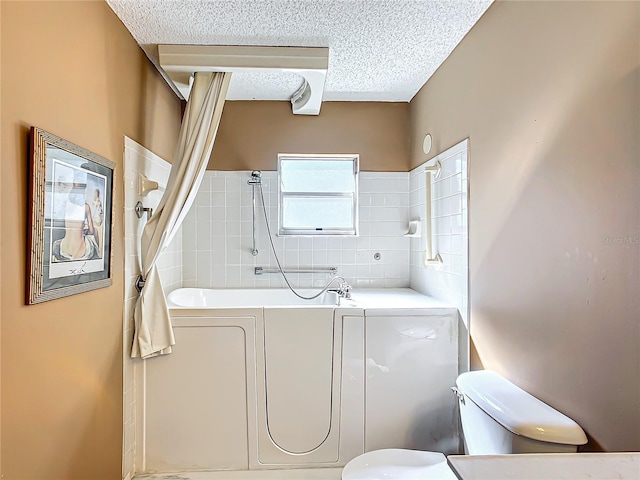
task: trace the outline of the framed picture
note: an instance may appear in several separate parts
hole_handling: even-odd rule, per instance
[[[113,178],[115,164],[107,159],[38,128],[32,126],[30,140],[30,154],[31,158],[29,244],[27,294],[27,304],[34,304],[112,285],[111,272],[111,258]]]

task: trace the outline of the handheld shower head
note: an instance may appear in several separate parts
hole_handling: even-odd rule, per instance
[[[261,171],[255,170],[251,172],[251,178],[246,182],[250,185],[260,185],[261,183]]]

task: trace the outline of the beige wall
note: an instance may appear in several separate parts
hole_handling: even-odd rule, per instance
[[[1,314],[2,392],[2,471],[4,479],[115,479],[121,476],[122,401],[123,205],[122,176],[123,135],[129,136],[167,159],[172,157],[180,122],[180,104],[105,2],[2,2],[1,22],[2,115],[1,210],[2,247],[0,257],[2,268]],[[27,135],[30,125],[38,126],[116,162],[114,214],[113,286],[95,291],[33,306],[24,306],[27,215]]]
[[[2,328],[2,310],[0,307],[0,476],[2,471],[2,448],[1,435],[2,413],[2,364],[1,360],[2,354],[2,347],[1,349],[2,338],[1,334]],[[1,111],[2,99],[2,64],[1,60],[2,44],[2,36],[0,30],[0,109]],[[1,202],[3,188],[2,187],[2,183],[0,180],[0,250],[3,243],[2,238],[2,200]],[[0,124],[0,178],[1,180],[2,164],[2,141],[1,122]],[[0,255],[0,299],[1,301],[2,285],[2,255]],[[0,0],[0,28],[2,24],[2,3]]]
[[[339,102],[324,102],[319,116],[292,115],[290,102],[260,101],[234,101],[226,103],[208,169],[219,170],[277,170],[277,153],[359,153],[362,171],[409,171],[409,105],[405,103]]]
[[[427,160],[420,150],[423,134],[430,131],[434,138],[433,155],[468,136],[470,140],[470,252],[471,334],[477,350],[476,367],[493,368],[581,423],[591,438],[590,448],[612,450],[640,450],[640,176],[640,2],[500,2],[493,5],[411,103],[412,166]],[[607,243],[607,238],[627,238],[628,244]]]

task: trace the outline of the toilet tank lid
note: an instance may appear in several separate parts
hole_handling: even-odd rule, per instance
[[[553,443],[571,445],[581,445],[587,443],[587,438],[581,427],[574,421],[515,385],[495,372],[487,370],[462,373],[455,382],[459,391],[467,397],[486,413],[512,433],[536,440]]]

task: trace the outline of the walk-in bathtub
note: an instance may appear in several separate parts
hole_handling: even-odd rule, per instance
[[[408,289],[377,289],[354,291],[350,300],[340,299],[331,291],[312,301],[301,300],[286,289],[218,290],[183,288],[171,292],[167,298],[177,341],[172,354],[144,362],[138,389],[138,437],[141,441],[137,462],[147,472],[168,472],[290,469],[294,468],[339,467],[360,453],[379,448],[412,448],[457,453],[455,398],[449,390],[458,374],[458,310]]]

